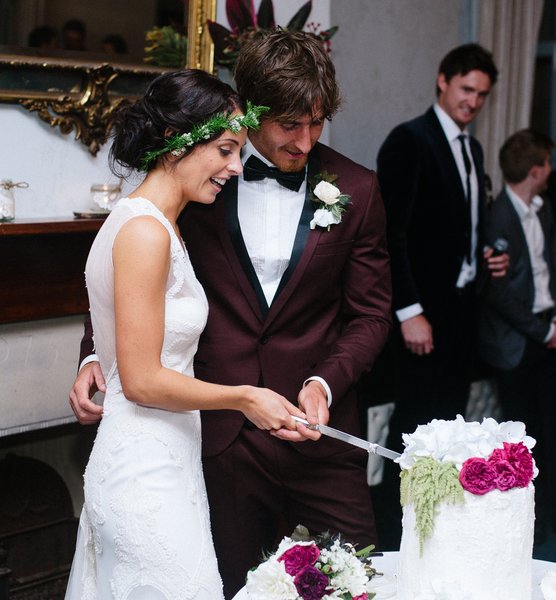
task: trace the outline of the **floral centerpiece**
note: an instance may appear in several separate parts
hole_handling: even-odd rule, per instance
[[[464,490],[475,495],[481,495],[497,490],[504,492],[517,487],[527,487],[538,473],[531,452],[536,440],[526,435],[524,423],[511,421],[499,424],[493,418],[486,418],[481,422],[466,422],[459,414],[454,421],[434,420],[429,424],[419,426],[414,434],[403,434],[405,450],[397,460],[401,467],[401,505],[413,503],[416,515],[416,526],[422,550],[424,541],[433,533],[435,510],[440,502],[464,502]]]
[[[272,0],[262,0],[259,6],[258,12],[255,12],[253,0],[226,0],[226,12],[229,23],[232,29],[230,30],[216,22],[208,20],[208,29],[215,47],[215,61],[217,65],[232,68],[241,47],[255,35],[259,30],[272,29],[276,27],[274,19],[274,11]],[[284,28],[291,30],[301,31],[305,26],[312,8],[312,2],[308,1],[301,7]],[[335,27],[318,32],[319,25],[311,23],[307,25],[329,48],[330,40],[339,28]]]
[[[370,579],[377,573],[371,564],[372,545],[357,552],[352,544],[345,543],[329,534],[324,534],[312,540],[307,530],[303,526],[298,526],[291,537],[285,537],[280,543],[277,550],[247,575],[246,590],[249,600],[318,600],[322,599],[351,600],[370,600],[376,596],[368,590]]]

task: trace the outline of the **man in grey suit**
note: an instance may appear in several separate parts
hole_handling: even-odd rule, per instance
[[[506,184],[487,214],[485,225],[487,240],[506,239],[511,263],[506,277],[487,281],[483,290],[479,324],[479,349],[482,359],[494,368],[505,419],[525,422],[528,433],[537,439],[534,456],[540,471],[536,484],[537,500],[537,534],[550,532],[556,524],[556,446],[553,441],[556,428],[556,310],[556,233],[550,205],[538,195],[546,189],[551,170],[550,155],[553,143],[546,135],[523,129],[507,139],[500,151],[500,164]]]

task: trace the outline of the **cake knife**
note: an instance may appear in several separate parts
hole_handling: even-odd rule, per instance
[[[307,428],[315,430],[327,436],[340,440],[368,451],[370,453],[377,454],[393,460],[399,457],[400,453],[394,451],[350,434],[336,429],[329,426],[320,424],[312,425],[306,420],[292,415],[292,418],[296,421],[306,426]]]

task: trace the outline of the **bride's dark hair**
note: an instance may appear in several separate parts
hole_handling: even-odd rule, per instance
[[[126,175],[129,169],[140,169],[142,160],[146,152],[163,148],[166,138],[176,133],[185,133],[218,113],[228,113],[238,108],[243,111],[244,106],[238,95],[231,87],[205,71],[194,69],[186,69],[162,74],[151,82],[143,98],[118,112],[113,127],[113,141],[110,152],[110,169],[118,176]],[[218,135],[199,143],[208,143]],[[154,161],[150,168],[156,166]]]

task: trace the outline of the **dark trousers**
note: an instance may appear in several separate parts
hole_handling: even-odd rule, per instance
[[[427,423],[434,419],[454,419],[457,414],[465,415],[473,373],[473,351],[475,327],[475,311],[476,303],[473,286],[457,292],[450,298],[446,298],[444,316],[432,322],[434,349],[429,355],[419,356],[406,350],[399,328],[393,333],[391,344],[393,366],[395,407],[389,426],[387,446],[396,451],[403,451],[402,433],[414,433],[418,425]],[[383,480],[373,491],[379,537],[382,550],[398,549],[401,535],[401,512],[399,486],[400,467],[395,463],[387,460],[384,465]]]
[[[278,440],[261,430],[244,427],[240,435],[230,447],[218,456],[203,458],[204,469],[211,516],[211,527],[226,599],[231,599],[244,584],[247,572],[261,562],[264,552],[273,551],[282,535],[290,535],[298,523],[306,526],[313,535],[328,531],[342,534],[345,540],[358,544],[359,549],[377,541],[370,491],[366,481],[366,453],[346,446],[346,451],[321,459],[301,455],[291,444]]]
[[[527,433],[538,441],[533,449],[533,455],[539,470],[539,475],[535,481],[536,495],[536,517],[539,528],[554,529],[556,525],[556,350],[550,350],[543,344],[528,339],[522,360],[516,368],[506,371],[496,371],[496,377],[500,401],[503,411],[504,419],[525,422]]]

